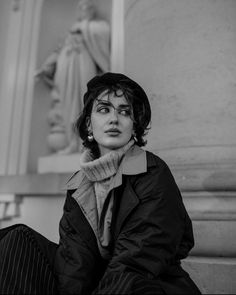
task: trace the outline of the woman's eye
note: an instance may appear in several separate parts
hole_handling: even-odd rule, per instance
[[[130,116],[131,114],[130,110],[120,110],[119,113],[124,116]]]
[[[109,108],[107,107],[100,107],[102,108],[98,108],[97,111],[97,112],[102,113],[108,113],[109,112]]]

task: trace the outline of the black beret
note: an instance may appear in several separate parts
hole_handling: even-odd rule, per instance
[[[143,102],[143,103],[148,105],[149,106],[148,98],[145,92],[141,86],[136,82],[130,78],[123,74],[119,73],[105,72],[107,73],[101,74],[103,75],[98,75],[91,79],[87,84],[87,92],[89,92],[98,87],[101,86],[101,87],[106,86],[109,88],[113,86],[118,86],[116,85],[122,84],[123,86],[127,85],[128,87],[132,89],[136,96],[138,96]],[[84,98],[84,104],[87,98],[87,95],[85,95]]]

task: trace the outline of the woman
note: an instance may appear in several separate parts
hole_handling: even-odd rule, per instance
[[[56,292],[63,294],[199,294],[199,290],[186,272],[181,268],[180,261],[187,256],[194,243],[191,221],[185,209],[179,190],[167,165],[157,156],[140,148],[145,145],[144,136],[150,123],[151,111],[147,96],[141,87],[134,81],[122,74],[106,73],[92,79],[87,85],[87,91],[84,96],[84,109],[77,121],[76,126],[85,148],[81,158],[81,169],[71,177],[67,184],[67,196],[64,207],[64,213],[60,222],[60,241],[58,246],[52,244],[27,227],[21,225],[21,236],[23,231],[27,232],[41,256],[41,260],[51,272],[40,286],[47,286],[45,293]],[[17,228],[6,231],[3,240],[6,249],[10,239],[9,235],[16,232]],[[1,281],[8,282],[12,279],[9,274],[4,276],[2,271]],[[29,274],[26,280],[32,286]],[[31,277],[36,276],[33,268]],[[16,244],[15,239],[11,244]]]

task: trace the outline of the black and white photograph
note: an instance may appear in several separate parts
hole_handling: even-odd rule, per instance
[[[236,0],[0,0],[0,294],[83,295],[236,294],[236,21]]]

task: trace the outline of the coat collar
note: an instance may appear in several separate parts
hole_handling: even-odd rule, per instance
[[[124,175],[135,175],[146,172],[147,170],[147,162],[146,151],[136,145],[134,145],[128,150],[123,159],[120,165],[118,174],[120,173]],[[78,189],[81,184],[85,181],[85,177],[83,173],[79,170],[71,176],[69,180],[67,182],[65,188],[67,190],[71,190]]]
[[[112,225],[113,230],[114,234],[114,239],[116,239],[127,217],[139,203],[139,198],[136,194],[129,182],[129,180],[127,177],[127,184],[123,187],[121,186],[122,182],[122,175],[135,175],[140,174],[146,172],[148,167],[155,166],[156,162],[154,157],[152,157],[150,153],[135,145],[129,149],[125,155],[114,178],[113,188],[118,188],[114,192],[118,196],[122,194],[126,196],[123,198],[115,198],[118,203],[120,199],[119,209],[120,208],[116,219],[116,223]],[[80,188],[81,186],[85,185],[88,180],[84,174],[80,170],[71,177],[67,183],[66,188],[68,190],[75,190],[72,194],[72,199],[76,199],[77,194],[79,194]],[[80,218],[85,221],[86,217],[84,214],[84,209],[87,208],[87,199],[86,202],[82,205],[83,209],[78,211],[75,206],[76,213],[72,216],[74,216],[74,224],[80,224],[76,222],[77,218],[76,215],[82,215]],[[68,212],[68,218],[70,219],[71,213],[72,212]],[[114,208],[117,206],[114,202]],[[91,229],[95,229],[91,227]],[[77,213],[80,212],[81,214]]]

